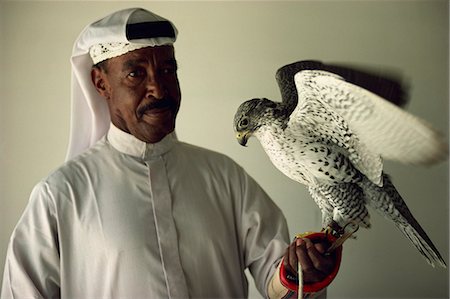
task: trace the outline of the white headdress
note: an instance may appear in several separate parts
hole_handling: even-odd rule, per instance
[[[176,39],[177,31],[174,25],[168,20],[141,8],[133,8],[116,12],[87,26],[80,34],[74,45],[71,60],[72,69],[71,124],[69,144],[66,161],[87,149],[100,139],[109,130],[110,120],[109,110],[106,102],[97,92],[91,81],[91,69],[93,65],[99,62],[143,47],[173,44]]]

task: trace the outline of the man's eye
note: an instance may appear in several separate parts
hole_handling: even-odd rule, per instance
[[[170,67],[168,68],[163,68],[162,71],[163,74],[175,74],[176,72],[176,68]]]
[[[135,78],[141,77],[145,75],[145,72],[142,70],[133,70],[135,71],[131,71],[128,75],[128,77]]]

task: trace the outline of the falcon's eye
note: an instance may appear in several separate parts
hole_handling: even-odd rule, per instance
[[[246,118],[242,119],[239,123],[239,126],[242,127],[246,127],[248,124],[248,118]]]

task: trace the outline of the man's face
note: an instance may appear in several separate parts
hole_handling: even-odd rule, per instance
[[[177,73],[177,66],[172,45],[171,46],[149,47],[136,50],[117,57],[112,58],[106,61],[106,69],[92,68],[92,80],[99,93],[107,100],[113,125],[147,143],[154,143],[159,141],[174,130],[176,117],[180,104],[181,96]]]

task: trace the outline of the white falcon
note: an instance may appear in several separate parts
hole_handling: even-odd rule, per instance
[[[436,263],[446,268],[444,260],[425,232],[413,216],[388,176],[383,171],[383,158],[411,164],[430,164],[446,159],[448,152],[447,144],[433,128],[422,120],[408,113],[392,103],[399,99],[396,104],[401,104],[402,90],[394,81],[354,69],[324,64],[317,61],[301,61],[284,66],[277,71],[276,77],[282,96],[282,102],[274,102],[265,98],[249,100],[240,105],[235,115],[234,126],[239,143],[245,146],[250,135],[256,136],[273,164],[288,177],[307,186],[311,195],[321,210],[323,228],[339,235],[343,241],[351,234],[355,226],[370,227],[369,214],[366,206],[371,206],[387,218],[393,221],[432,266]]]

